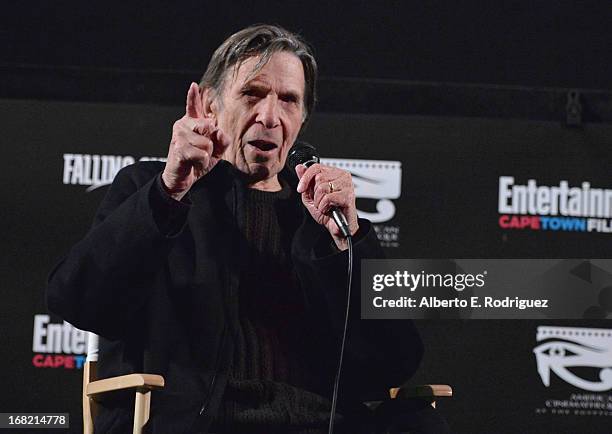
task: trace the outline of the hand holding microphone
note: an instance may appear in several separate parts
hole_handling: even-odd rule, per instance
[[[359,229],[354,190],[351,174],[338,168],[319,164],[319,159],[316,149],[310,145],[303,143],[296,143],[290,153],[288,159],[289,166],[294,168],[299,180],[297,190],[301,195],[303,204],[316,222],[326,227],[339,249],[344,251],[347,247],[346,236],[355,234]]]

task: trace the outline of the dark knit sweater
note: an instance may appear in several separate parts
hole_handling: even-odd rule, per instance
[[[325,432],[329,416],[330,401],[318,393],[330,387],[327,376],[320,373],[307,357],[313,355],[313,348],[309,348],[304,338],[308,330],[303,301],[290,259],[291,237],[299,224],[291,210],[289,185],[283,185],[283,189],[277,192],[270,192],[248,189],[246,195],[246,220],[240,224],[249,247],[248,261],[242,271],[239,299],[240,324],[235,332],[235,353],[222,405],[212,428],[213,432],[236,433],[278,432],[307,433]]]

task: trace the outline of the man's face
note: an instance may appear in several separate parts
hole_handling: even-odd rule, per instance
[[[253,76],[249,77],[260,57],[251,57],[244,61],[236,71],[228,71],[221,99],[220,104],[211,103],[211,110],[216,116],[218,127],[230,137],[231,144],[223,154],[223,158],[247,175],[253,184],[259,183],[265,189],[274,189],[279,186],[276,176],[283,168],[290,148],[299,133],[304,117],[304,99],[305,79],[301,61],[292,53],[282,51],[272,54],[267,64]]]

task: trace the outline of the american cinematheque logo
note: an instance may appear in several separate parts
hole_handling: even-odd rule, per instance
[[[612,329],[571,327],[541,326],[537,328],[536,340],[538,344],[533,350],[536,360],[538,372],[543,385],[548,388],[554,382],[562,381],[577,389],[567,397],[546,399],[542,407],[536,409],[536,414],[548,414],[582,416],[612,416]]]
[[[381,244],[386,247],[399,247],[400,241],[400,226],[387,223],[392,220],[396,213],[394,200],[400,198],[401,188],[401,161],[346,159],[329,159],[323,158],[320,162],[351,172],[355,188],[359,216],[372,221]],[[63,167],[62,182],[66,185],[78,185],[87,187],[86,191],[90,192],[100,187],[111,184],[117,173],[124,167],[137,162],[136,158],[129,155],[80,154],[66,153],[63,157]],[[360,201],[369,201],[373,203],[372,210],[360,209]],[[138,158],[139,161],[166,161],[161,157],[145,157]]]
[[[396,214],[395,200],[399,198],[401,193],[401,161],[347,159],[330,159],[322,158],[322,163],[349,171],[352,175],[357,201],[358,213],[360,217],[369,219],[374,225],[378,237],[383,247],[400,247],[400,226],[388,223]],[[373,203],[373,210],[365,210],[363,206],[368,201]]]
[[[520,184],[511,176],[500,176],[499,181],[498,202],[499,226],[504,229],[518,229],[552,231],[590,232],[612,233],[612,190],[593,186],[586,180],[578,185],[570,185],[567,180],[561,180],[558,185],[549,186],[540,184],[534,179],[529,179],[526,184]]]

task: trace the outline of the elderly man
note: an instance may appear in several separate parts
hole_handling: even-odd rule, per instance
[[[358,277],[360,258],[380,256],[380,247],[369,222],[358,219],[350,173],[320,164],[295,168],[299,181],[284,166],[289,151],[314,108],[317,66],[309,48],[299,37],[277,26],[259,25],[236,32],[216,50],[200,83],[189,86],[184,117],[174,122],[167,163],[143,162],[124,169],[117,175],[97,213],[93,227],[51,274],[47,295],[49,308],[80,328],[102,335],[100,377],[136,372],[159,373],[166,378],[166,387],[152,398],[150,433],[238,432],[326,432],[345,309],[347,244],[328,212],[333,205],[345,214],[353,239]],[[359,321],[359,289],[355,284],[339,402],[338,429],[357,433],[356,424],[365,414],[360,401],[381,398],[389,386],[400,384],[413,374],[421,357],[422,345],[410,321]],[[96,433],[130,432],[129,404],[120,401],[107,403],[96,421]]]

